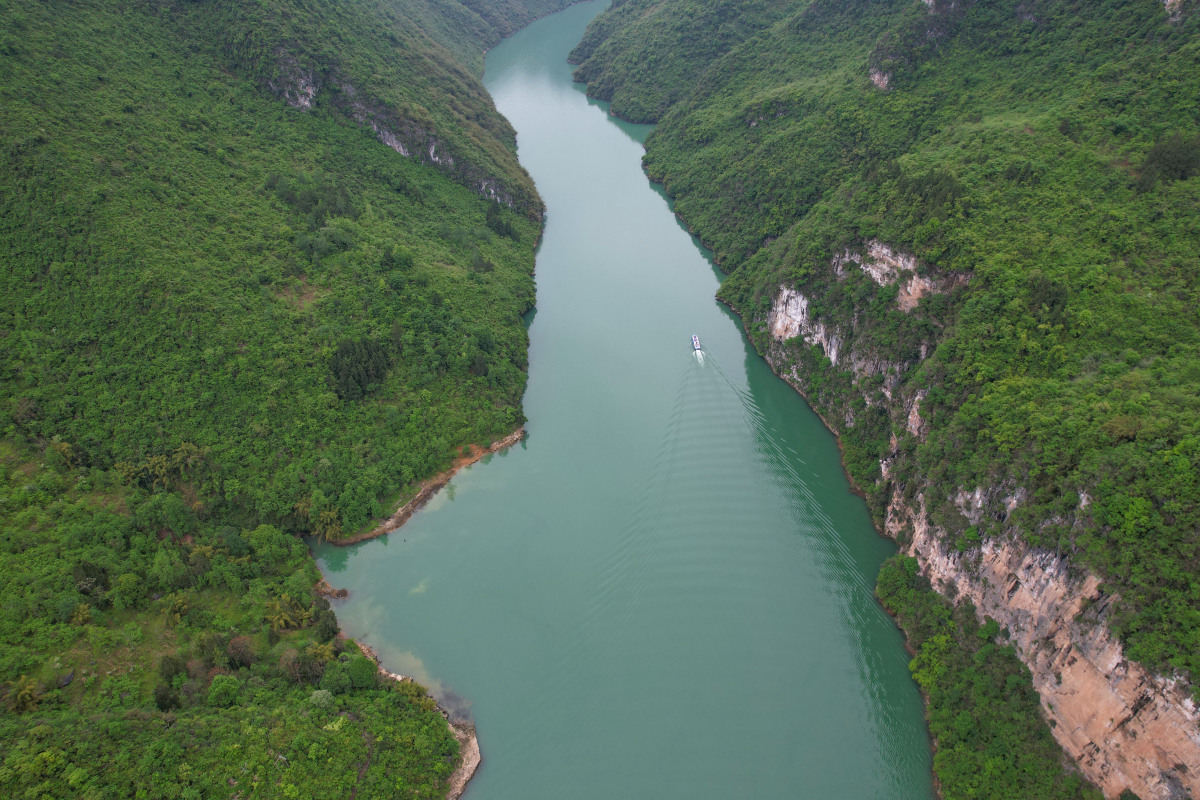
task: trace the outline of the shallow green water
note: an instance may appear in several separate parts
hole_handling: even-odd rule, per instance
[[[548,222],[537,265],[538,309],[533,320],[526,442],[465,471],[398,533],[348,549],[318,549],[322,569],[353,596],[336,609],[346,631],[375,645],[390,669],[421,678],[449,706],[474,717],[485,761],[467,794],[471,798],[930,798],[928,739],[900,635],[872,597],[873,576],[892,546],[874,533],[862,502],[849,492],[832,438],[798,396],[774,376],[746,343],[734,318],[713,300],[718,275],[639,169],[645,127],[616,123],[572,81],[564,58],[602,4],[591,1],[542,20],[491,51],[485,83],[519,133],[520,156],[548,205]],[[703,360],[690,347],[692,332],[704,342]]]

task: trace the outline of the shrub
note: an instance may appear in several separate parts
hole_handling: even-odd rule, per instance
[[[327,665],[321,679],[320,688],[334,694],[343,694],[349,691],[352,687],[349,675],[345,664],[335,660]]]
[[[156,706],[159,710],[165,712],[180,707],[180,701],[178,693],[168,685],[164,684],[158,684],[153,693]]]
[[[208,705],[220,708],[227,708],[236,702],[240,688],[240,682],[236,677],[228,675],[216,675],[213,680],[209,690],[207,701]]]
[[[108,598],[116,611],[121,612],[140,607],[145,598],[144,582],[138,575],[131,573],[126,573],[117,577],[111,589],[108,594]]]
[[[350,659],[346,666],[351,684],[355,689],[364,689],[373,688],[377,685],[378,675],[377,667],[374,662],[364,656],[357,656]]]
[[[177,655],[165,655],[160,659],[159,666],[159,674],[163,681],[170,683],[176,675],[185,672],[186,666],[185,661]]]
[[[235,667],[250,667],[254,663],[255,657],[253,649],[253,644],[250,638],[246,636],[235,636],[229,643],[226,649],[231,665]]]
[[[337,623],[336,617],[331,611],[324,611],[318,615],[315,634],[318,640],[323,643],[333,640],[339,632],[339,627]]]
[[[329,690],[323,689],[316,689],[310,697],[310,704],[315,707],[323,711],[332,711],[336,705],[333,696]]]
[[[345,339],[339,344],[330,363],[331,379],[334,390],[343,400],[357,400],[362,398],[375,386],[382,381],[390,365],[390,361],[382,346],[372,338],[363,338],[357,340]]]
[[[1139,190],[1144,191],[1149,190],[1158,179],[1167,182],[1186,179],[1200,172],[1200,135],[1188,137],[1175,133],[1169,137],[1161,138],[1152,148],[1148,154],[1137,185]]]

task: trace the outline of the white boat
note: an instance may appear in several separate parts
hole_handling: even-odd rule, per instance
[[[695,351],[701,351],[701,344],[699,339],[697,335],[693,334],[691,338],[692,340],[693,347]]]

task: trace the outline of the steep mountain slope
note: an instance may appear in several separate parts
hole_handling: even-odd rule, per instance
[[[313,590],[318,574],[297,532],[336,538],[363,526],[471,443],[486,443],[520,425],[528,344],[521,315],[533,306],[533,252],[540,234],[542,203],[515,157],[514,135],[477,80],[483,51],[515,26],[564,4],[558,0],[447,2],[353,0],[208,2],[0,1],[0,595],[0,794],[15,796],[160,797],[443,796],[460,747],[434,703],[416,684],[378,680],[374,663],[341,638],[329,603]]]
[[[646,169],[675,198],[677,211],[731,273],[719,295],[740,312],[758,349],[801,390],[843,439],[849,470],[877,517],[941,587],[962,594],[1008,629],[1063,743],[1108,795],[1129,787],[1145,798],[1199,789],[1196,718],[1186,685],[1199,672],[1200,590],[1192,573],[1200,535],[1200,331],[1197,247],[1200,182],[1198,24],[1189,4],[1147,0],[984,2],[813,2],[794,2],[786,15],[703,65],[689,60],[677,83],[624,101],[628,108],[679,96],[647,143]],[[592,57],[584,77],[637,58],[653,19],[671,13],[657,3],[622,5],[620,27],[599,18],[594,33],[616,52]],[[1019,608],[1024,580],[1043,581]],[[988,578],[1010,582],[1008,594],[989,591]],[[1171,727],[1185,731],[1175,742],[1163,738]]]
[[[115,11],[106,4],[75,3],[53,12],[40,3],[9,3],[1,122],[7,145],[0,190],[4,280],[2,395],[21,433],[69,442],[84,464],[106,466],[122,461],[133,478],[152,483],[153,462],[187,442],[204,452],[191,479],[205,506],[242,510],[253,518],[281,521],[300,501],[336,512],[342,527],[359,528],[386,494],[443,465],[452,445],[506,433],[519,423],[526,341],[520,317],[533,303],[532,256],[541,204],[515,158],[513,134],[475,78],[421,31],[399,23],[386,3],[138,5]]]
[[[722,2],[637,2],[633,0],[616,0],[607,12],[591,25],[569,60],[580,65],[575,78],[586,83],[589,95],[612,102],[612,112],[634,122],[653,122],[685,95],[707,66],[752,34],[772,24],[791,8],[791,0],[726,0]]]

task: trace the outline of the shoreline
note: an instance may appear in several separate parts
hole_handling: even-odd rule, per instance
[[[458,457],[451,468],[424,481],[415,496],[399,508],[380,524],[371,530],[338,540],[328,540],[329,544],[337,546],[348,546],[388,534],[400,528],[463,468],[472,465],[487,456],[505,449],[523,440],[525,436],[525,427],[521,426],[511,433],[494,442],[486,448],[471,444],[472,455]]]
[[[399,508],[380,524],[369,531],[329,543],[340,546],[346,546],[386,535],[400,528],[463,468],[471,465],[492,454],[508,448],[524,439],[526,431],[523,425],[511,433],[495,441],[486,448],[471,444],[471,454],[463,456],[461,449],[451,468],[424,481],[415,496]],[[460,746],[459,761],[448,778],[446,800],[458,800],[477,771],[482,761],[476,728],[471,722],[452,720],[445,708],[438,704],[437,708]],[[378,674],[384,679],[395,683],[412,682],[413,678],[392,672],[384,667],[378,653],[368,645],[356,639],[355,644],[364,655],[375,663]],[[316,595],[333,600],[346,599],[349,595],[347,588],[334,588],[323,574],[314,588]]]
[[[846,465],[845,449],[839,432],[812,403],[802,388],[779,371],[766,354],[759,353],[758,357],[765,363],[774,375],[798,394],[812,413],[816,415],[826,429],[833,435],[839,454],[839,462],[851,493],[857,496],[866,504],[866,494],[850,474]],[[917,686],[922,699],[923,713],[926,730],[929,734],[931,763],[930,770],[936,799],[943,796],[939,779],[932,767],[932,760],[938,755],[939,743],[929,730],[930,698],[924,687]],[[902,636],[905,651],[915,657],[916,653],[911,644],[909,634],[900,623],[898,616],[894,615],[880,600],[873,586],[872,593],[874,601],[884,612]],[[722,298],[715,298],[736,315],[742,327],[744,337],[753,345],[747,317],[735,306]],[[876,520],[868,504],[868,514],[873,528],[878,536],[897,545],[898,552],[904,552],[896,538],[888,534],[884,525]]]
[[[460,762],[448,779],[448,788],[446,800],[458,800],[481,765],[482,759],[475,726],[466,722],[458,723],[448,720],[448,725],[460,745]],[[447,712],[442,710],[443,716]]]
[[[460,756],[455,769],[447,779],[447,789],[446,800],[458,800],[477,771],[482,761],[476,728],[472,723],[465,721],[453,721],[447,711],[438,704],[437,709],[446,720],[452,734],[460,745]],[[378,673],[386,680],[396,683],[415,682],[413,678],[389,671],[383,666],[381,658],[374,649],[355,639],[354,644],[364,655],[375,663]]]

